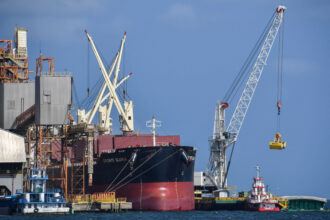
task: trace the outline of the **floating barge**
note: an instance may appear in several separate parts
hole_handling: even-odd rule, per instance
[[[326,207],[327,199],[323,198],[311,196],[285,196],[281,197],[273,197],[279,202],[275,205],[282,211],[327,211]],[[213,198],[209,198],[195,197],[195,210],[203,210],[207,211],[212,210],[245,210],[246,198],[242,197]]]
[[[287,200],[288,200],[288,211],[325,211],[326,209],[326,207],[327,199],[318,197],[310,196],[284,196],[283,198]]]
[[[239,192],[239,197],[223,197],[221,198],[212,196],[210,193],[206,192],[206,193],[201,190],[196,190],[195,193],[195,209],[198,210],[245,210],[246,198],[246,194],[242,192],[240,194]]]
[[[236,197],[238,198],[232,197],[228,197],[226,198],[216,198],[214,202],[214,209],[217,210],[244,210],[246,199],[247,198]]]
[[[246,198],[234,197],[228,197],[224,198],[207,198],[195,199],[195,209],[198,210],[227,210],[231,211],[236,210],[245,210],[245,208]]]

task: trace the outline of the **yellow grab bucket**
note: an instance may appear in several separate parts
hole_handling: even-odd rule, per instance
[[[281,150],[286,148],[286,142],[270,142],[269,144],[269,148],[272,149],[274,149]]]

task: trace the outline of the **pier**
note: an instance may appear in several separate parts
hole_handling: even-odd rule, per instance
[[[123,197],[116,198],[115,193],[113,192],[110,192],[106,193],[100,193],[80,195],[73,195],[69,196],[68,205],[71,208],[72,212],[94,212],[99,211],[108,212],[117,212],[131,210],[132,208],[132,203],[126,201],[126,198],[121,198]]]

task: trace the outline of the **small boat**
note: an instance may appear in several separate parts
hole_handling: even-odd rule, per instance
[[[279,201],[275,199],[270,197],[268,193],[266,192],[263,181],[263,178],[259,177],[259,173],[260,169],[259,166],[256,166],[257,170],[257,177],[254,178],[254,182],[252,186],[252,190],[246,202],[246,210],[251,211],[261,211],[259,212],[265,211],[269,212],[270,211],[280,211],[278,207],[276,207],[277,202]]]
[[[9,215],[13,213],[16,209],[16,196],[14,195],[1,195],[0,198],[0,216],[3,215]]]
[[[31,182],[31,192],[24,192],[26,193],[17,192],[17,212],[22,214],[41,213],[50,213],[54,214],[59,213],[69,213],[70,210],[69,207],[66,207],[66,200],[58,189],[50,190],[46,190],[46,182],[48,179],[48,175],[46,175],[46,168],[40,169],[31,169],[31,174],[28,178]]]

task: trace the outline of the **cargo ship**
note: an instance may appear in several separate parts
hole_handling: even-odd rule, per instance
[[[152,128],[152,134],[142,134],[134,131],[133,114],[133,104],[131,100],[122,102],[118,97],[116,89],[133,74],[131,73],[117,82],[119,67],[126,35],[125,33],[118,51],[109,72],[106,70],[90,35],[85,31],[101,70],[104,80],[91,110],[78,109],[77,116],[77,123],[69,126],[68,131],[73,137],[70,155],[71,164],[68,168],[69,176],[75,176],[75,167],[81,166],[81,161],[88,161],[84,169],[84,192],[91,193],[115,192],[117,197],[126,197],[127,202],[132,202],[133,210],[174,211],[194,210],[194,168],[196,149],[190,146],[181,146],[180,136],[176,135],[161,136],[156,134],[156,129],[160,122],[153,117],[146,125]],[[119,116],[122,134],[118,135],[112,135],[112,120],[110,116],[112,105],[116,106]],[[68,180],[68,191],[73,193],[76,182],[73,178]],[[75,130],[79,130],[80,134],[90,133],[82,138],[76,138]],[[96,111],[98,111],[98,124],[91,124]]]
[[[93,171],[91,175],[88,175],[90,170],[86,163],[84,167],[85,179],[84,178],[85,194],[115,192],[117,198],[125,197],[128,202],[132,202],[132,210],[138,210],[161,211],[186,211],[195,209],[194,192],[194,169],[196,152],[196,148],[189,146],[180,146],[180,136],[176,135],[171,135],[167,136],[148,134],[112,135],[108,135],[95,136],[93,144]],[[75,175],[74,169],[82,165],[82,163],[73,163],[81,157],[85,157],[84,152],[88,145],[87,140],[83,139],[76,145],[75,151],[70,152],[72,164],[68,168],[69,176]],[[60,170],[49,168],[49,174],[55,177],[60,175]],[[71,188],[75,183],[72,184],[73,179],[68,178],[68,192],[72,191]]]
[[[161,123],[154,118],[145,125],[152,128],[152,134],[142,135],[134,131],[133,114],[133,104],[131,100],[129,101],[124,100],[122,105],[115,90],[126,80],[133,74],[131,73],[117,82],[119,69],[124,45],[126,38],[126,31],[122,39],[120,47],[109,72],[106,71],[93,40],[86,30],[84,31],[96,57],[104,79],[104,82],[94,103],[95,108],[85,113],[85,110],[78,110],[77,119],[78,123],[85,123],[89,124],[92,120],[93,111],[99,110],[99,122],[98,126],[107,129],[103,134],[96,137],[96,144],[94,139],[94,155],[89,154],[89,165],[87,169],[89,176],[86,191],[91,193],[100,192],[115,192],[117,197],[126,197],[127,201],[132,202],[133,209],[137,210],[176,211],[194,210],[194,187],[193,180],[196,149],[188,146],[180,146],[180,137],[176,135],[168,136],[162,136],[156,135],[156,127]],[[112,121],[109,111],[114,103],[120,117],[122,135],[111,135],[111,129]],[[88,138],[88,152],[93,150]],[[100,104],[109,97],[107,104]],[[123,90],[124,97],[127,93]],[[93,167],[90,161],[94,162]],[[104,93],[108,89],[108,94]]]
[[[165,144],[160,146],[142,145],[143,141],[152,140],[152,136],[150,135],[123,137],[125,136],[113,136],[107,135],[105,136],[99,136],[99,139],[111,139],[113,140],[120,139],[126,143],[132,141],[137,144],[142,144],[136,147],[131,147],[120,145],[122,147],[107,145],[109,151],[111,148],[113,152],[104,152],[99,155],[94,166],[93,183],[87,189],[90,193],[99,192],[108,192],[112,191],[116,192],[117,197],[126,197],[127,201],[132,202],[133,210],[176,211],[194,210],[194,194],[193,177],[195,157],[196,151],[193,147],[170,144]],[[178,138],[178,136],[158,136],[164,141],[168,139]]]
[[[71,163],[67,168],[69,178],[67,185],[69,194],[82,194],[83,191],[75,192],[79,181],[84,181],[84,194],[115,192],[117,198],[126,198],[126,202],[132,202],[132,210],[155,211],[187,211],[195,209],[194,190],[194,182],[193,178],[196,152],[196,148],[189,146],[182,146],[172,143],[164,144],[165,139],[171,140],[180,136],[157,136],[163,143],[152,144],[153,137],[149,134],[139,135],[135,135],[130,136],[112,135],[100,135],[95,138],[94,144],[93,173],[90,175],[88,163],[76,162],[79,156],[74,152],[70,152],[71,156]],[[61,175],[61,169],[54,167],[48,167],[48,175],[52,178],[56,178]],[[81,141],[75,151],[83,152],[86,147]],[[112,142],[116,143],[117,139],[123,140],[122,145],[105,144],[108,142]],[[80,166],[83,170],[85,178],[82,180],[82,171],[78,171]],[[126,144],[133,140],[136,145],[132,146]],[[59,187],[59,185],[52,185],[52,187]],[[150,142],[150,144],[142,144]]]
[[[69,178],[67,185],[69,194],[87,194],[115,192],[117,198],[126,198],[126,202],[132,202],[132,209],[137,210],[160,211],[187,211],[195,209],[194,192],[194,169],[196,153],[196,148],[191,146],[180,146],[180,136],[176,135],[163,136],[161,135],[155,135],[156,144],[153,143],[154,138],[153,134],[130,134],[130,136],[105,134],[94,137],[93,146],[93,163],[92,167],[88,166],[86,155],[86,150],[88,146],[87,138],[76,141],[73,151],[69,152],[71,161],[67,169]],[[48,175],[52,178],[56,178],[61,175],[61,169],[54,167],[48,167]],[[79,183],[82,189],[77,191]],[[59,187],[59,185],[51,185],[54,187]],[[52,145],[54,150],[56,145]],[[83,187],[81,182],[84,182]]]

